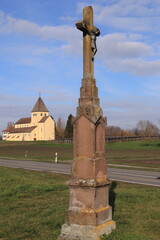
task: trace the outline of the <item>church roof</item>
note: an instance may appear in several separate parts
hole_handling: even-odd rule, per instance
[[[38,122],[40,123],[44,123],[49,117],[50,116],[46,116],[42,117],[42,119]]]
[[[22,124],[31,123],[31,118],[29,117],[27,118],[22,118],[18,120],[15,124]]]
[[[8,132],[11,133],[29,133],[33,131],[36,127],[37,126],[32,126],[34,127],[19,128],[13,128]]]
[[[9,132],[13,127],[14,129],[14,126],[10,126],[8,127],[4,130],[1,132]]]
[[[33,109],[32,108],[32,112],[49,112],[43,101],[41,97],[39,97]]]

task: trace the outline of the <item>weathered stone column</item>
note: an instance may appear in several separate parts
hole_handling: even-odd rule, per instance
[[[74,121],[74,160],[72,166],[72,178],[69,182],[70,192],[69,206],[67,219],[67,223],[62,226],[62,232],[58,239],[59,240],[99,240],[101,235],[105,233],[108,234],[116,227],[115,223],[112,219],[112,210],[109,204],[109,181],[106,174],[107,167],[105,157],[105,132],[106,120],[103,116],[102,110],[99,105],[98,90],[96,86],[96,81],[94,78],[94,56],[97,50],[96,47],[96,38],[100,33],[99,29],[93,26],[93,11],[91,6],[83,8],[83,20],[76,23],[77,28],[83,32],[83,55],[84,71],[80,93],[79,104],[77,110],[77,115]]]

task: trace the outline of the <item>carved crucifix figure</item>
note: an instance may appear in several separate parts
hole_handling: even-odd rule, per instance
[[[91,34],[91,47],[93,55],[92,56],[92,61],[94,61],[94,55],[95,55],[97,51],[96,40],[96,36],[99,36],[100,33],[98,28],[98,31],[93,29],[93,31],[92,29],[90,36]]]
[[[90,6],[83,9],[83,20],[79,21],[76,23],[76,27],[83,32],[83,72],[83,76],[84,78],[89,77],[93,77],[94,75],[94,68],[93,64],[94,60],[94,55],[95,55],[97,51],[96,42],[96,37],[100,35],[100,30],[94,26],[93,25],[93,10]]]

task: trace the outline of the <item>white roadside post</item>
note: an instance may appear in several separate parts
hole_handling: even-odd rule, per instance
[[[58,153],[56,151],[55,156],[55,163],[59,162],[58,161],[58,157],[57,159]]]
[[[27,157],[28,153],[28,151],[26,151],[25,155],[25,159]]]

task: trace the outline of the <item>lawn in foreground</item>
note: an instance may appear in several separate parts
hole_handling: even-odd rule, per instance
[[[0,179],[1,189],[0,196],[1,200],[0,205],[0,238],[4,240],[18,240],[22,239],[27,240],[56,240],[61,230],[61,225],[65,222],[66,212],[68,208],[68,188],[65,181],[69,180],[69,176],[48,173],[38,172],[16,169],[0,168]],[[113,219],[116,221],[117,229],[107,237],[102,238],[106,240],[158,240],[160,233],[160,225],[159,221],[160,217],[160,209],[159,205],[160,193],[159,188],[153,187],[148,187],[140,185],[126,184],[122,183],[112,182],[110,189],[110,203],[113,207]]]

